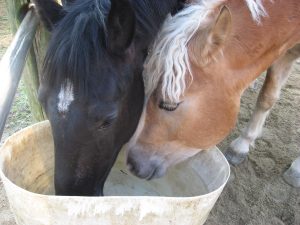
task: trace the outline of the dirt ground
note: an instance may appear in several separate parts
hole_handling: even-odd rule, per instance
[[[212,212],[206,224],[209,225],[263,225],[300,225],[300,189],[292,188],[283,181],[282,176],[283,171],[288,168],[290,164],[300,153],[300,64],[297,64],[287,84],[283,90],[280,101],[275,106],[267,120],[263,134],[261,138],[257,140],[255,148],[252,149],[248,158],[244,163],[236,167],[231,168],[231,176],[230,180]],[[15,102],[6,127],[4,137],[32,123],[32,120],[26,99],[23,92],[21,85],[18,91]],[[247,90],[243,97],[240,117],[237,128],[228,138],[219,145],[221,149],[225,150],[232,140],[237,137],[239,132],[246,124],[254,107],[258,92],[253,90]],[[0,225],[15,225],[13,217],[10,211],[3,187],[0,181]],[[3,0],[0,0],[0,56],[2,55],[10,40],[7,27],[7,19],[3,10]],[[258,86],[261,87],[262,83],[264,77],[260,77]]]

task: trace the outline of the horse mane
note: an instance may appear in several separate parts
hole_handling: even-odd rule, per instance
[[[197,0],[196,2],[189,4],[180,12],[173,17],[169,16],[163,25],[153,45],[151,53],[146,60],[144,67],[144,79],[146,96],[150,96],[153,91],[157,88],[158,84],[161,84],[162,92],[162,96],[165,101],[167,97],[169,101],[176,103],[180,102],[180,97],[184,94],[186,87],[186,74],[189,73],[192,77],[188,52],[188,43],[197,31],[202,28],[205,28],[210,20],[210,16],[216,8],[227,0]],[[260,23],[260,18],[267,15],[261,0],[245,0],[253,19],[258,23]]]
[[[263,5],[262,0],[245,0],[253,18],[259,25],[261,21],[261,17],[265,17],[268,16],[268,15]]]

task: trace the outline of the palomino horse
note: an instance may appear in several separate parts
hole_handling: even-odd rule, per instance
[[[134,174],[142,178],[150,179],[162,176],[170,165],[175,164],[217,144],[226,137],[235,125],[240,105],[240,99],[243,92],[264,70],[268,69],[267,77],[260,94],[254,114],[245,132],[231,145],[231,149],[226,153],[229,160],[233,163],[240,163],[245,157],[249,150],[249,144],[254,142],[260,132],[269,111],[279,96],[280,90],[287,78],[293,62],[300,54],[300,0],[271,1],[267,0],[263,1],[202,0],[188,6],[175,16],[166,21],[153,47],[152,53],[146,61],[144,78],[148,99],[138,128],[128,147],[128,155],[127,162],[130,169]],[[300,157],[292,165],[285,176],[288,182],[296,186],[300,186]]]
[[[57,195],[102,195],[104,182],[123,144],[127,142],[135,131],[143,108],[144,98],[144,91],[142,74],[143,64],[148,52],[148,47],[153,41],[167,14],[176,10],[181,0],[141,0],[137,1],[123,0],[78,0],[62,1],[68,3],[64,8],[52,0],[34,0],[37,11],[42,20],[51,33],[51,37],[44,64],[39,95],[40,100],[46,112],[51,124],[55,147],[55,189]]]

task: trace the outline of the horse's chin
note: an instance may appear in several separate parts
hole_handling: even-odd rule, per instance
[[[103,187],[97,191],[96,195],[100,197],[103,197],[104,196]]]

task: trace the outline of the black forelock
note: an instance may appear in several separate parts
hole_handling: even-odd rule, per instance
[[[101,60],[105,60],[103,48],[105,47],[105,41],[106,37],[105,33],[105,19],[107,16],[110,5],[110,0],[86,0],[84,1],[76,1],[68,7],[64,8],[67,12],[65,17],[58,23],[53,32],[45,58],[43,70],[44,78],[50,83],[62,81],[68,79],[81,89],[85,89],[93,66]]]

